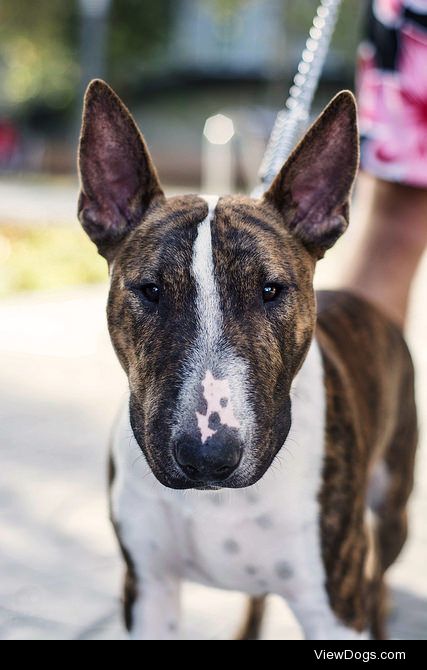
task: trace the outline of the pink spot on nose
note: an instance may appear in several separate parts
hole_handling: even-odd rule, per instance
[[[202,383],[205,398],[207,405],[207,410],[206,414],[201,414],[196,411],[198,426],[201,433],[202,442],[206,442],[208,438],[213,436],[217,431],[209,428],[209,420],[212,414],[217,413],[222,425],[226,425],[231,428],[240,428],[240,423],[235,416],[231,396],[231,392],[229,383],[227,378],[221,379],[215,379],[210,371],[208,370]]]

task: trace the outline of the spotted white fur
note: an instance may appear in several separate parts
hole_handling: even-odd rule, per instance
[[[325,572],[321,555],[318,494],[322,483],[326,405],[321,355],[317,343],[313,342],[310,352],[293,386],[292,427],[288,438],[276,462],[257,485],[244,489],[225,490],[218,493],[167,489],[158,482],[140,456],[140,450],[132,434],[126,409],[114,440],[114,456],[117,472],[112,491],[112,511],[121,531],[121,539],[132,557],[137,575],[143,586],[134,608],[133,637],[137,639],[176,639],[179,635],[179,587],[182,580],[187,579],[225,589],[239,590],[248,594],[275,593],[286,599],[300,623],[306,636],[311,639],[367,639],[341,624],[331,610],[325,588]]]
[[[196,299],[195,310],[198,329],[196,339],[182,370],[182,384],[175,412],[172,438],[177,437],[186,426],[190,416],[195,416],[204,442],[214,432],[209,426],[209,418],[212,412],[217,412],[227,425],[238,429],[243,442],[249,445],[255,429],[255,417],[248,398],[248,367],[246,361],[239,357],[229,344],[223,341],[223,317],[215,272],[212,245],[212,225],[219,200],[218,196],[201,196],[208,204],[208,213],[205,219],[199,224],[194,245],[191,272],[196,285]],[[226,397],[229,408],[222,411],[212,409],[213,405],[218,408],[222,397],[211,397],[211,404],[206,415],[197,412],[198,389],[203,382],[211,379],[223,381],[226,386]],[[218,383],[218,393],[222,392]]]

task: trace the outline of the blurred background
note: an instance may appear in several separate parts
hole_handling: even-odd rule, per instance
[[[129,106],[144,133],[167,192],[211,191],[216,145],[226,159],[219,190],[251,190],[277,109],[283,105],[317,6],[313,0],[41,0],[0,0],[0,459],[0,571],[0,639],[98,639],[121,638],[118,610],[120,563],[107,519],[104,477],[108,433],[126,384],[109,344],[104,321],[107,269],[79,228],[75,217],[78,186],[75,163],[83,94],[91,77],[104,77]],[[427,637],[426,529],[421,521],[427,512],[427,493],[421,481],[415,501],[413,541],[393,575],[395,586],[394,637]],[[344,0],[312,114],[342,87],[353,88],[355,58],[366,2]],[[218,638],[229,635],[237,621],[241,598],[191,587],[186,592],[189,636]],[[427,332],[420,288],[416,288],[410,336],[419,369],[420,414],[425,415],[427,363],[423,345]],[[318,285],[335,285],[352,250],[363,220],[363,197],[353,218],[353,231],[319,268]],[[265,636],[270,637],[300,636],[299,630],[282,603],[273,600]],[[424,263],[418,287],[427,273]]]

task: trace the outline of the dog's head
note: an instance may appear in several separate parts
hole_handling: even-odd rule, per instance
[[[165,485],[174,488],[236,488],[252,485],[263,476],[287,438],[291,424],[291,383],[305,359],[313,334],[316,319],[313,275],[316,262],[348,226],[348,201],[358,162],[358,141],[355,104],[351,94],[343,91],[330,104],[297,147],[264,197],[258,201],[241,195],[217,198],[194,195],[166,199],[143,138],[126,108],[107,85],[98,81],[92,83],[86,95],[80,150],[81,195],[78,208],[81,224],[110,264],[111,288],[108,306],[109,329],[117,355],[128,376],[130,388],[130,415],[133,432],[155,476]]]

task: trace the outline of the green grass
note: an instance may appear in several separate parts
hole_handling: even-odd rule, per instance
[[[98,255],[94,246],[78,227],[26,227],[0,224],[0,298],[21,292],[45,290],[97,283],[106,280],[107,276],[106,262]]]

